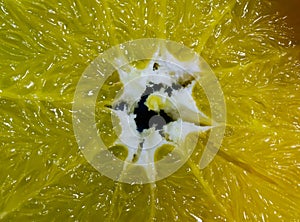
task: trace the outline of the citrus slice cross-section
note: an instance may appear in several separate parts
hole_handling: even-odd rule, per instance
[[[180,1],[150,0],[139,1],[127,0],[0,0],[0,7],[0,168],[0,221],[7,221],[223,221],[298,221],[300,217],[300,169],[299,164],[300,144],[300,76],[299,47],[289,24],[298,24],[299,0],[184,0]],[[123,78],[134,67],[137,71],[135,76],[139,78],[147,67],[153,73],[159,73],[166,68],[186,71],[188,66],[179,65],[192,58],[190,53],[178,53],[178,47],[161,50],[163,56],[168,51],[179,64],[154,60],[159,45],[142,45],[134,52],[120,48],[125,42],[145,38],[162,38],[181,43],[191,49],[207,61],[221,86],[226,102],[226,127],[224,137],[216,155],[218,144],[207,142],[214,135],[218,135],[219,118],[211,118],[215,114],[222,113],[217,101],[207,101],[210,95],[219,91],[205,89],[210,68],[201,63],[199,78],[193,87],[190,99],[195,101],[196,107],[191,106],[188,114],[197,113],[201,124],[197,124],[192,115],[178,115],[186,106],[173,102],[176,95],[181,95],[179,85],[188,91],[192,79],[180,81],[172,87],[172,95],[166,84],[156,91],[134,101],[126,101],[124,88],[133,81]],[[132,128],[139,135],[150,131],[159,138],[167,138],[172,141],[155,148],[153,163],[160,163],[170,156],[181,161],[186,155],[176,152],[177,134],[172,130],[180,121],[202,127],[212,127],[206,131],[189,133],[185,139],[185,146],[198,142],[190,158],[176,171],[163,179],[148,184],[134,184],[122,183],[119,178],[136,177],[131,180],[137,183],[157,179],[157,174],[148,174],[142,164],[145,156],[138,155],[142,149],[136,150],[127,145],[134,141],[121,137],[124,127],[121,121],[131,115]],[[80,138],[79,144],[88,144],[96,141],[91,136],[100,137],[109,158],[104,159],[97,143],[87,152],[78,148],[78,142],[73,130],[73,117],[81,114],[73,110],[73,100],[77,84],[88,65],[93,70],[97,70],[96,64],[102,62],[95,58],[105,51],[108,72],[99,72],[99,79],[105,81],[100,89],[101,82],[90,82],[85,88],[99,87],[99,94],[95,89],[83,92],[78,98],[91,109],[85,113],[87,119],[94,117],[90,124],[83,125],[80,130],[95,128],[84,138]],[[88,160],[98,163],[109,163],[112,157],[120,161],[119,174],[112,179],[95,169]],[[119,67],[114,58],[131,60]],[[151,150],[153,143],[143,142],[144,151]],[[133,61],[136,54],[145,55],[142,60]],[[114,46],[119,48],[109,55],[106,51]],[[95,94],[96,105],[90,99],[87,94]],[[126,113],[123,105],[134,103]],[[292,17],[284,9],[291,9],[296,16]],[[149,116],[143,121],[142,108]],[[145,87],[161,87],[153,82]],[[121,174],[127,171],[129,175]]]
[[[198,142],[197,134],[210,130],[210,136],[206,149],[198,166],[204,168],[212,159],[221,143],[225,128],[225,104],[221,88],[212,71],[204,60],[194,52],[181,44],[171,41],[160,39],[140,39],[116,46],[106,51],[93,61],[91,65],[85,70],[77,86],[74,98],[73,111],[73,121],[74,131],[80,148],[87,159],[98,171],[114,180],[132,184],[137,183],[151,183],[164,178],[177,171],[189,158]],[[111,104],[106,104],[114,116],[111,120],[114,128],[119,129],[117,137],[112,143],[112,147],[123,147],[126,151],[125,160],[118,158],[103,141],[98,134],[95,113],[98,95],[104,83],[116,70],[123,86]],[[206,93],[212,109],[210,117],[200,111],[193,96],[193,90],[196,84],[200,85]],[[186,145],[186,139],[194,133],[194,138]],[[169,152],[157,150],[173,147]],[[161,157],[155,157],[160,153],[168,153]],[[142,68],[137,64],[144,63]],[[214,111],[215,106],[219,108]]]

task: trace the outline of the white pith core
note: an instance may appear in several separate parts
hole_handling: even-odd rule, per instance
[[[188,73],[200,73],[200,67],[195,61],[183,62],[178,60],[165,49],[164,54],[156,52],[153,58],[144,69],[138,69],[131,65],[127,65],[118,70],[120,79],[123,84],[123,89],[122,93],[114,102],[112,108],[113,112],[118,118],[122,130],[114,145],[122,145],[128,149],[128,155],[125,162],[128,164],[135,164],[144,167],[148,173],[147,164],[154,162],[154,156],[157,149],[165,144],[173,145],[180,152],[182,151],[184,142],[188,134],[195,132],[202,132],[211,128],[211,126],[201,126],[200,119],[210,120],[207,116],[199,110],[192,96],[192,92],[197,80]],[[148,109],[158,113],[163,110],[173,120],[166,124],[159,130],[153,126],[145,129],[141,132],[137,129],[136,118],[134,111],[142,97],[145,93],[148,96],[145,103]],[[153,92],[146,92],[150,87]]]

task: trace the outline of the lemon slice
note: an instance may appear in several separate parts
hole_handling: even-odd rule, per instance
[[[299,130],[299,75],[300,71],[299,48],[293,40],[293,34],[284,17],[275,12],[272,1],[257,0],[157,1],[124,1],[32,0],[1,0],[0,5],[0,147],[0,220],[5,221],[165,221],[296,221],[300,219],[299,206],[299,143],[300,139]],[[114,46],[142,38],[161,38],[181,43],[203,57],[213,70],[224,94],[227,111],[225,136],[216,156],[213,148],[219,145],[209,140],[211,130],[195,135],[191,134],[183,141],[186,147],[197,142],[194,151],[184,164],[177,171],[161,180],[146,184],[129,184],[116,181],[100,173],[88,162],[79,148],[73,129],[72,114],[74,92],[84,70],[102,53]],[[105,81],[96,99],[94,125],[98,136],[108,148],[107,152],[117,160],[124,162],[129,155],[128,148],[116,143],[122,127],[114,128],[112,121],[120,121],[112,109],[116,96],[121,95],[123,86],[118,72]],[[211,120],[213,113],[217,114],[220,107],[212,107],[201,85],[196,84],[191,92],[199,111]],[[177,162],[182,156],[171,143],[157,148],[154,154],[154,162],[158,162],[168,157]],[[168,98],[154,94],[145,102],[152,111],[168,108],[168,112],[176,117]],[[129,166],[127,175],[135,180],[146,180],[148,176],[144,168]],[[89,158],[103,166],[109,166],[99,150],[89,152]],[[179,53],[177,47],[167,49],[180,62],[191,60],[185,53]],[[128,55],[134,57],[136,53],[145,52],[152,55],[156,52],[157,46],[148,46]],[[203,156],[214,156],[207,166],[205,161],[199,165],[208,143],[212,149]],[[149,65],[151,58],[131,65],[141,70]],[[88,135],[82,141],[93,145]],[[162,66],[152,64],[152,68],[160,70]],[[158,171],[158,175],[163,176],[166,171]],[[203,125],[213,124],[210,120]],[[291,3],[287,1],[283,3],[287,6]],[[118,53],[109,59],[118,57]],[[154,126],[158,120],[153,119]],[[93,91],[87,93],[97,95]]]

